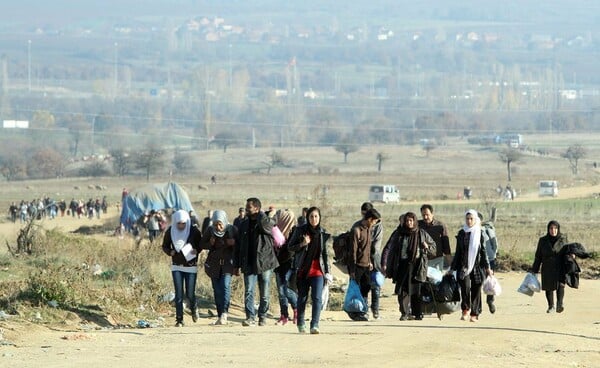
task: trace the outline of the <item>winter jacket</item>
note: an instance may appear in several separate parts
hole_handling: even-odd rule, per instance
[[[197,256],[192,259],[188,261],[185,257],[182,252],[177,252],[172,256],[172,265],[176,266],[189,267],[193,267],[197,266]],[[197,253],[201,252],[200,243],[201,239],[201,235],[200,231],[196,228],[190,226],[190,232],[186,243],[190,243]],[[171,251],[175,250],[171,237],[171,228],[169,227],[165,233],[163,239],[163,243],[162,248],[164,253],[171,256]]]
[[[234,268],[234,256],[237,240],[237,228],[232,225],[228,225],[225,230],[223,237],[218,237],[214,235],[212,226],[209,226],[203,234],[201,242],[201,249],[209,249],[209,252],[204,265],[205,273],[212,278],[218,278],[223,274],[233,274]]]
[[[295,256],[294,262],[297,272],[299,278],[305,277],[311,265],[312,261],[308,255],[309,246],[302,246],[305,234],[310,234],[309,225],[308,223],[296,228],[289,240],[288,245],[291,252],[294,252]],[[319,233],[320,238],[319,240],[320,248],[319,263],[321,270],[324,274],[330,273],[330,267],[328,258],[327,243],[332,236],[321,227]]]
[[[539,273],[541,265],[541,276],[542,290],[557,290],[559,282],[565,282],[561,278],[561,265],[561,261],[558,255],[564,245],[568,243],[567,236],[566,234],[558,234],[556,240],[553,244],[549,235],[544,236],[539,238],[535,254],[534,262],[532,266],[532,273]]]
[[[559,252],[558,257],[561,263],[560,268],[560,281],[573,288],[578,288],[579,284],[579,274],[581,270],[574,257],[569,257],[572,255],[583,259],[591,257],[592,255],[586,251],[584,246],[579,243],[568,243],[570,244],[565,244]]]
[[[238,268],[245,274],[259,274],[269,270],[272,270],[279,266],[273,247],[272,228],[275,224],[274,220],[261,211],[257,216],[256,220],[253,221],[249,218],[245,218],[241,223],[238,229],[238,240],[234,255],[234,265]]]
[[[386,277],[391,278],[395,282],[403,283],[403,280],[410,276],[409,280],[421,282],[426,281],[427,273],[427,264],[429,257],[435,256],[436,252],[436,243],[425,230],[419,228],[419,244],[425,242],[429,247],[427,252],[423,252],[422,248],[414,249],[412,253],[408,254],[409,262],[411,266],[403,271],[411,273],[410,275],[404,274],[400,268],[401,255],[400,254],[400,249],[405,236],[397,228],[391,235],[382,252],[381,266],[386,270]]]
[[[454,257],[451,266],[451,270],[457,271],[457,280],[463,280],[467,277],[471,276],[472,283],[477,284],[482,284],[485,277],[485,273],[484,271],[490,268],[484,245],[484,241],[483,230],[480,241],[480,245],[471,274],[467,274],[468,266],[469,235],[462,228],[458,233],[456,237],[457,244]]]

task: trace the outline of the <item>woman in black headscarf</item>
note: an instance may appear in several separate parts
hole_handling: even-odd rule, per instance
[[[399,307],[401,314],[400,320],[407,320],[409,313],[409,300],[411,313],[417,321],[423,318],[421,303],[421,284],[426,282],[428,255],[435,254],[435,241],[423,230],[419,229],[416,214],[408,211],[403,217],[403,221],[389,239],[382,253],[382,267],[387,277],[392,278],[398,298]]]
[[[557,221],[553,220],[547,224],[547,234],[539,239],[532,268],[532,273],[537,273],[541,271],[542,288],[545,292],[548,305],[547,313],[551,313],[555,311],[559,313],[563,312],[564,308],[563,302],[565,286],[564,282],[560,276],[560,264],[561,260],[558,254],[564,245],[568,243],[566,234],[560,233],[560,225]],[[557,299],[556,310],[554,302],[554,293],[555,289]]]
[[[289,247],[290,251],[295,252],[295,264],[297,268],[297,284],[298,290],[297,313],[297,327],[299,332],[303,333],[307,332],[304,319],[309,290],[310,288],[312,308],[310,327],[310,334],[319,334],[319,324],[320,314],[322,307],[322,293],[325,283],[332,281],[326,243],[331,236],[321,226],[321,214],[319,208],[315,207],[311,207],[307,212],[307,223],[296,228],[289,242]]]

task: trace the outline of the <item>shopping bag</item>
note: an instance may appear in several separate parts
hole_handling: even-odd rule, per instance
[[[540,292],[541,288],[540,283],[536,275],[532,273],[527,273],[524,282],[528,288],[535,292]]]
[[[483,290],[486,295],[491,295],[498,296],[502,293],[502,289],[499,282],[495,276],[491,275],[486,277],[482,286]]]
[[[321,299],[322,303],[321,308],[322,311],[325,311],[327,309],[329,298],[330,293],[329,292],[329,285],[326,281],[323,286],[322,294]]]
[[[350,279],[346,292],[344,303],[343,310],[348,313],[367,313],[368,309],[367,303],[362,296],[359,286],[355,279]]]

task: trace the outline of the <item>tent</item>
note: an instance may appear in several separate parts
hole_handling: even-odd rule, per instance
[[[154,184],[143,187],[134,192],[130,192],[122,198],[122,210],[120,218],[121,223],[128,229],[144,214],[153,210],[171,209],[176,210],[182,209],[191,212],[193,208],[186,192],[181,186],[173,182],[160,184]]]

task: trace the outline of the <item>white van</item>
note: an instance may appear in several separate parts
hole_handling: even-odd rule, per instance
[[[550,196],[554,197],[558,196],[558,182],[553,180],[544,180],[539,182],[539,196]]]
[[[400,195],[398,190],[395,185],[371,185],[369,192],[369,202],[398,203],[400,200]]]

